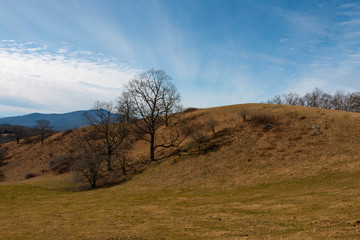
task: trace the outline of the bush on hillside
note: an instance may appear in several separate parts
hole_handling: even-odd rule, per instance
[[[267,113],[259,113],[252,115],[250,120],[253,124],[258,125],[268,125],[268,124],[272,125],[277,124],[277,120],[276,120],[275,116],[272,115]]]
[[[65,136],[73,132],[75,130],[71,129],[69,129],[65,131],[62,133],[62,136]]]
[[[40,136],[36,136],[32,137],[28,137],[24,139],[24,143],[26,144],[30,144],[34,142],[36,142],[40,140]]]
[[[5,159],[6,151],[4,148],[0,148],[0,161],[1,161]]]
[[[239,115],[243,120],[243,122],[245,122],[247,118],[248,114],[249,116],[249,111],[247,109],[243,109],[238,113]]]
[[[0,182],[5,180],[5,175],[3,171],[1,169],[0,171]]]
[[[208,131],[204,124],[199,123],[195,122],[183,128],[183,134],[189,136],[192,140],[193,144],[197,147],[199,152],[201,151],[201,148],[203,144],[209,140],[209,138],[207,132]]]
[[[197,110],[198,110],[198,108],[190,107],[188,108],[187,108],[182,112],[187,113],[193,112]]]
[[[37,175],[33,173],[29,173],[25,175],[25,179],[28,179],[36,177]]]
[[[52,157],[48,162],[48,164],[51,170],[60,174],[66,173],[69,172],[71,167],[75,160],[71,153],[69,152],[64,154],[63,154]]]
[[[6,149],[2,148],[0,148],[0,166],[5,165],[5,163],[3,162],[5,159],[6,153]]]

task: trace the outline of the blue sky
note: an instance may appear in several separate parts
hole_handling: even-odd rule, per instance
[[[152,68],[165,70],[173,79],[180,92],[184,106],[209,107],[252,102],[262,102],[277,94],[292,92],[302,94],[317,87],[332,93],[336,90],[355,91],[360,89],[360,1],[312,0],[295,1],[281,0],[172,0],[162,1],[140,0],[61,0],[1,0],[0,5],[0,117],[36,112],[49,113],[58,113],[90,108],[95,100],[113,101],[123,90],[123,86],[139,72]]]

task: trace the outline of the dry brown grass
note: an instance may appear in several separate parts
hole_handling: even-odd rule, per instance
[[[9,157],[7,165],[1,167],[6,176],[6,182],[0,184],[0,235],[7,239],[203,239],[359,239],[360,217],[358,202],[360,195],[360,151],[360,114],[301,107],[259,104],[246,104],[207,109],[202,109],[181,115],[189,122],[194,122],[204,126],[209,119],[217,119],[216,137],[210,129],[206,130],[209,140],[203,146],[204,151],[198,151],[190,138],[184,143],[184,150],[180,156],[174,156],[150,165],[144,172],[135,176],[129,181],[114,187],[82,192],[69,192],[68,175],[54,176],[48,171],[47,160],[71,147],[69,143],[73,133],[53,135],[43,146],[38,143],[16,145],[12,143],[7,144]],[[133,164],[146,160],[148,148],[141,140],[134,144],[131,154]],[[264,129],[262,124],[253,124],[251,118],[261,115],[276,119],[270,129]],[[30,172],[42,175],[28,180],[18,181]],[[323,134],[312,136],[312,125],[318,125]],[[244,121],[238,114],[245,108],[249,121]],[[169,152],[162,151],[163,156]]]

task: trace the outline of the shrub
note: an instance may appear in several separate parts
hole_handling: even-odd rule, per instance
[[[198,149],[198,151],[201,151],[201,148],[204,143],[208,141],[208,138],[203,131],[200,131],[193,133],[191,137],[192,137],[193,141],[196,145]]]
[[[33,173],[29,173],[25,175],[25,179],[28,179],[36,177],[37,175]]]
[[[63,154],[52,157],[48,162],[48,164],[51,170],[60,174],[67,173],[65,172],[69,172],[70,169],[75,160],[71,153],[69,152],[64,154]]]
[[[4,160],[6,154],[6,150],[4,148],[0,148],[0,161],[3,160]]]
[[[249,111],[247,109],[243,109],[238,113],[239,115],[243,120],[243,122],[245,122],[247,118],[248,114],[249,116]]]
[[[6,149],[2,148],[0,150],[0,166],[4,165],[6,164],[2,162],[5,160],[6,153]]]
[[[215,128],[218,124],[218,121],[215,119],[211,118],[207,120],[205,124],[212,132],[215,136],[216,134]]]
[[[197,110],[198,110],[198,108],[190,107],[188,108],[187,108],[182,112],[187,113],[193,112]]]
[[[206,133],[206,129],[204,125],[200,123],[193,123],[185,128],[184,127],[184,131],[192,140],[192,141],[196,147],[197,147],[199,152],[201,151],[201,148],[203,144],[209,140],[209,139]]]
[[[1,169],[0,171],[0,182],[5,180],[5,175],[3,171]]]
[[[252,115],[250,120],[253,124],[258,125],[272,125],[277,123],[276,117],[270,114],[264,113],[258,113],[254,115]]]
[[[29,137],[24,139],[24,143],[27,144],[31,144],[32,143],[40,140],[40,136],[35,136],[33,137]]]
[[[69,129],[69,130],[64,131],[62,135],[63,136],[65,136],[73,132],[73,129]]]

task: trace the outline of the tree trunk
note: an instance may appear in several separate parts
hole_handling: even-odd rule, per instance
[[[96,186],[96,179],[92,179],[94,180],[90,181],[91,185],[91,188],[95,188]]]
[[[152,133],[150,135],[151,138],[150,143],[150,163],[155,160],[154,154],[155,156],[155,135],[156,134]]]
[[[166,127],[170,126],[169,125],[169,117],[167,113],[165,115],[165,119]]]
[[[125,176],[126,174],[126,167],[124,162],[122,166],[122,171]]]
[[[44,134],[41,134],[41,144],[45,143],[44,142]]]
[[[111,171],[112,169],[112,163],[111,159],[112,151],[110,150],[108,150],[107,163],[108,167],[108,171]]]

